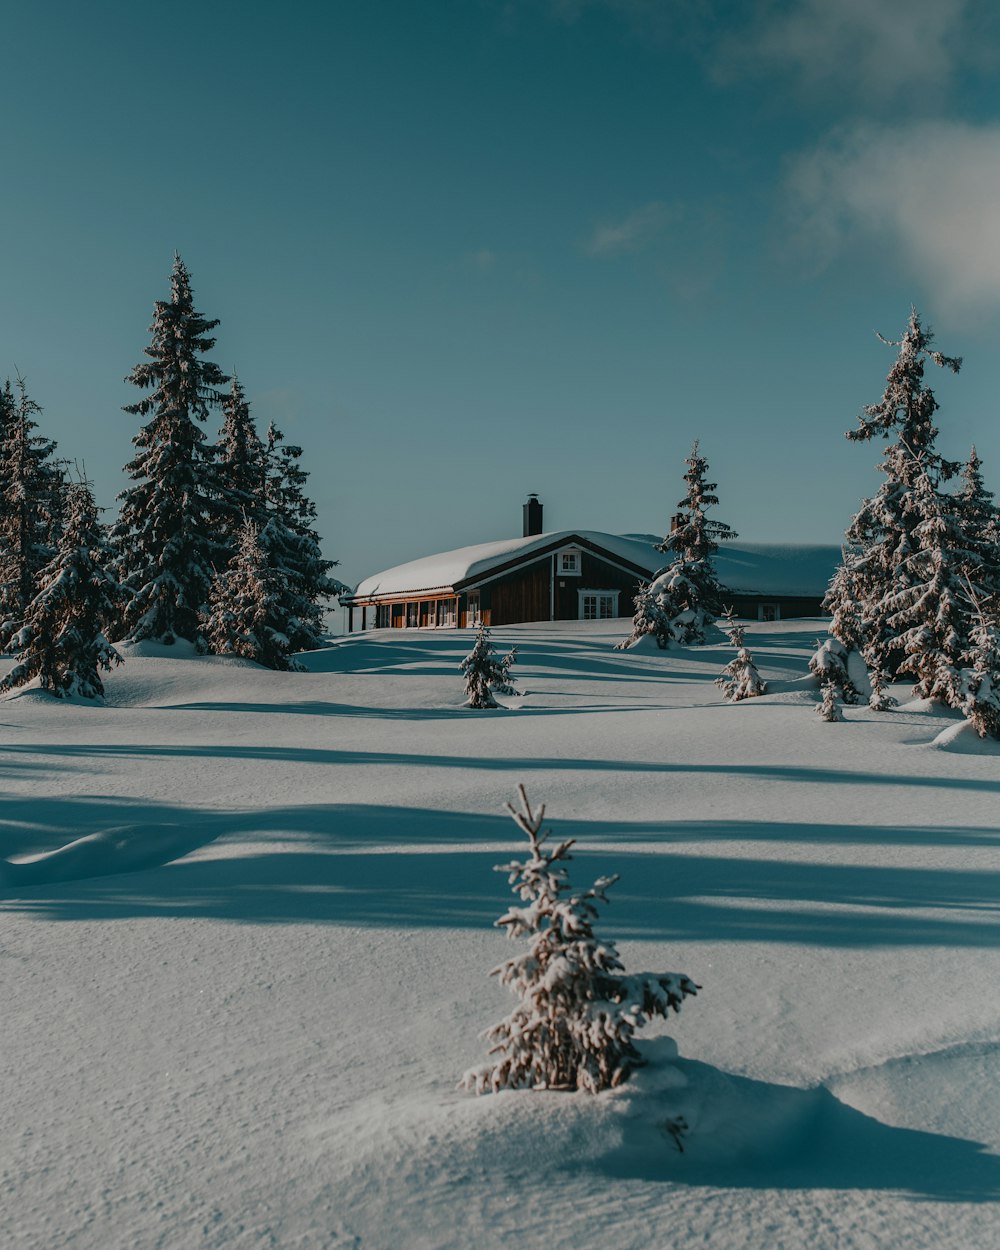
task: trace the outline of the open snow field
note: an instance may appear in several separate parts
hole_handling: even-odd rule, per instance
[[[514,711],[465,710],[457,666],[473,636],[452,631],[357,635],[307,658],[308,674],[276,674],[231,660],[133,654],[108,680],[108,707],[68,706],[33,692],[0,703],[0,767],[4,792],[0,904],[0,1246],[29,1250],[150,1250],[154,1247],[307,1250],[626,1250],[668,1247],[979,1250],[1000,1247],[1000,750],[965,734],[932,746],[954,717],[914,705],[883,715],[848,707],[846,724],[823,724],[801,679],[821,623],[752,625],[747,642],[776,693],[730,707],[712,683],[733,652],[724,641],[684,652],[611,651],[626,622],[499,628],[493,641],[520,647]],[[597,1097],[531,1091],[478,1098],[455,1091],[464,1070],[486,1059],[479,1032],[508,1012],[513,1000],[487,973],[515,948],[492,925],[512,896],[492,865],[522,853],[522,837],[502,808],[519,781],[546,808],[555,836],[577,836],[574,882],[620,872],[597,932],[617,941],[628,971],[685,971],[704,987],[678,1017],[647,1031],[651,1064],[622,1089]],[[680,1113],[692,1127],[682,1155],[663,1126]]]

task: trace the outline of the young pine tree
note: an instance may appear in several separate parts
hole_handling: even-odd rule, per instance
[[[203,632],[208,647],[215,654],[241,656],[273,669],[285,671],[301,671],[301,667],[291,656],[292,649],[289,641],[283,579],[269,564],[267,553],[261,548],[257,529],[251,521],[245,521],[238,549],[226,571],[216,575],[210,590],[208,609],[202,618]]]
[[[493,696],[494,691],[508,695],[516,694],[513,686],[514,680],[510,675],[510,668],[516,660],[516,648],[512,648],[505,656],[497,658],[490,639],[490,630],[482,623],[478,630],[473,650],[459,665],[465,677],[465,689],[467,697],[467,706],[482,709],[499,707]]]
[[[124,634],[130,641],[152,639],[169,644],[180,638],[194,641],[198,637],[199,613],[206,601],[215,568],[225,557],[223,510],[220,505],[211,450],[202,427],[211,409],[221,402],[219,388],[229,380],[205,355],[216,343],[210,332],[219,324],[195,310],[189,275],[180,257],[174,257],[170,300],[155,302],[150,346],[144,350],[149,360],[136,366],[125,380],[150,393],[123,410],[149,419],[133,440],[139,454],[125,467],[135,484],[120,495],[121,513],[113,534],[119,554],[119,577],[131,594],[124,613]]]
[[[706,517],[706,510],[717,505],[716,484],[706,481],[708,462],[700,452],[697,440],[686,462],[687,470],[684,475],[687,491],[685,498],[679,502],[677,524],[655,549],[671,557],[671,562],[657,574],[650,588],[669,624],[670,636],[683,644],[704,643],[705,630],[714,620],[721,607],[722,588],[716,576],[713,559],[721,541],[735,539],[738,535],[729,525]]]
[[[27,608],[22,626],[13,640],[19,652],[16,665],[0,685],[0,691],[7,691],[38,678],[40,687],[58,697],[103,698],[104,689],[100,674],[122,661],[107,639],[104,630],[118,612],[121,590],[107,566],[109,550],[88,482],[71,483],[66,489],[64,525],[57,554],[41,572],[39,589]]]
[[[510,885],[520,901],[496,921],[513,938],[528,938],[528,949],[492,972],[520,999],[513,1013],[485,1033],[496,1061],[466,1073],[461,1084],[477,1093],[526,1088],[596,1092],[619,1085],[644,1061],[633,1040],[635,1032],[654,1016],[666,1018],[700,988],[687,975],[676,973],[626,975],[614,944],[597,938],[592,926],[616,876],[600,878],[585,892],[572,891],[566,868],[573,839],[548,848],[548,832],[542,832],[545,807],[533,812],[522,785],[520,811],[508,803],[508,810],[531,844],[529,858],[496,867],[509,875]]]
[[[840,722],[844,720],[838,687],[834,681],[828,680],[822,685],[822,700],[816,707],[817,714],[826,722]]]
[[[8,379],[0,395],[0,648],[7,650],[15,633],[21,629],[28,607],[36,593],[40,574],[54,554],[53,540],[63,482],[61,472],[51,458],[56,446],[54,442],[35,433],[41,408],[29,396],[23,379],[18,376],[16,394]]]
[[[761,679],[752,657],[745,645],[745,624],[736,621],[734,611],[731,607],[724,610],[723,615],[726,621],[725,632],[737,653],[714,683],[721,688],[727,701],[733,702],[765,694],[767,687],[765,682]]]

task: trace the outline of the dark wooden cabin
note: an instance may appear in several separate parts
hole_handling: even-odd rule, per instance
[[[657,538],[646,535],[621,536],[585,530],[542,533],[542,504],[532,495],[523,507],[524,533],[520,538],[468,547],[413,561],[365,579],[339,602],[348,610],[348,630],[379,628],[472,627],[481,622],[492,627],[534,621],[593,620],[632,617],[634,596],[640,582],[648,582],[663,565],[665,557],[653,548]],[[765,620],[819,615],[822,596],[839,558],[839,548],[727,544],[715,559],[718,576],[731,591],[727,598],[740,616]]]

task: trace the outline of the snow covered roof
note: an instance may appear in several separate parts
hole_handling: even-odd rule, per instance
[[[724,586],[736,593],[783,596],[822,597],[841,559],[840,545],[756,544],[733,542],[722,545],[714,560],[717,576]]]
[[[651,575],[664,566],[665,556],[652,547],[661,538],[650,535],[614,535],[596,531],[578,530],[553,532],[469,546],[414,560],[385,570],[360,581],[349,598],[356,599],[373,597],[446,593],[460,586],[468,587],[495,574],[499,567],[528,561],[535,555],[575,543],[598,549]],[[729,543],[722,548],[715,559],[720,582],[735,593],[808,596],[822,596],[840,558],[840,546]]]

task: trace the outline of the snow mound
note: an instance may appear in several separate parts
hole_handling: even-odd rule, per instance
[[[965,754],[1000,754],[1000,742],[990,738],[981,738],[971,722],[966,719],[949,725],[938,733],[929,745],[937,749]]]
[[[179,658],[203,658],[193,642],[179,638],[174,644],[168,645],[152,640],[145,640],[137,642],[117,642],[113,644],[125,660],[129,657],[181,659]]]
[[[7,894],[23,888],[138,871],[168,863],[210,840],[211,835],[187,825],[163,824],[159,825],[124,825],[83,836],[51,851],[17,860],[0,860],[0,890]]]
[[[46,705],[61,704],[85,708],[104,707],[104,700],[100,698],[89,698],[74,694],[56,695],[50,691],[41,689],[38,678],[34,678],[23,686],[15,688],[0,695],[0,701],[5,702],[21,701]]]

